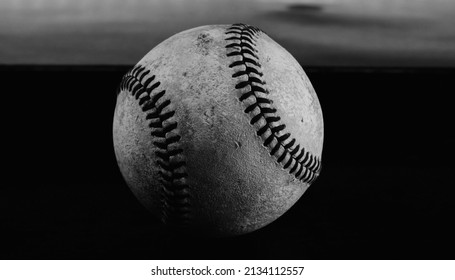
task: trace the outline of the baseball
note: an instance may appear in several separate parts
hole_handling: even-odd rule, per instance
[[[320,173],[323,142],[323,118],[320,104],[312,85],[298,62],[282,47],[261,30],[246,24],[204,26],[184,31],[165,40],[149,52],[123,77],[118,90],[113,123],[113,142],[119,168],[128,186],[143,205],[166,224],[182,231],[199,234],[221,236],[238,235],[254,231],[274,221],[290,208],[316,179]]]

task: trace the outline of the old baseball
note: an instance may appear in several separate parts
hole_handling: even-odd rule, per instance
[[[150,51],[122,79],[118,92],[113,124],[113,139],[116,157],[122,174],[127,184],[141,203],[166,224],[190,232],[212,235],[239,235],[261,228],[277,219],[293,205],[320,174],[323,140],[323,120],[321,107],[312,85],[298,62],[283,48],[258,28],[244,24],[204,26],[184,31],[167,39]]]

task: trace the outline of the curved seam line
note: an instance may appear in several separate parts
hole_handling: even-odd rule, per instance
[[[125,74],[118,88],[118,94],[123,90],[128,90],[135,99],[139,101],[139,105],[144,113],[151,111],[153,112],[146,114],[146,120],[149,120],[149,127],[151,128],[152,144],[158,149],[155,154],[158,158],[155,163],[158,168],[159,180],[162,186],[161,192],[162,210],[161,218],[164,223],[174,225],[184,225],[188,223],[190,218],[190,202],[189,187],[186,183],[186,163],[183,157],[183,150],[177,144],[177,148],[170,150],[168,145],[179,143],[181,136],[174,131],[177,129],[177,122],[173,122],[165,126],[163,125],[164,121],[170,120],[174,115],[176,111],[162,112],[166,107],[170,105],[170,100],[163,101],[160,105],[156,106],[156,104],[165,94],[165,90],[154,93],[152,92],[159,87],[160,82],[154,81],[155,75],[148,78],[143,82],[144,77],[149,75],[150,69],[143,73],[145,67],[137,65]],[[177,156],[177,162],[170,162],[170,156]],[[175,132],[173,136],[167,137],[168,132]],[[176,181],[183,181],[183,184],[176,184]],[[145,91],[148,94],[141,98]]]
[[[229,58],[233,52],[242,56],[242,60],[237,60],[230,64],[230,69],[236,66],[243,65],[247,70],[236,71],[232,76],[237,77],[245,74],[249,77],[247,81],[239,81],[236,86],[236,89],[241,89],[250,86],[250,91],[243,94],[239,99],[241,102],[253,95],[256,100],[255,103],[246,108],[244,113],[249,113],[258,107],[260,112],[251,119],[250,123],[253,125],[262,118],[266,121],[266,124],[257,131],[258,136],[262,137],[269,129],[272,133],[264,141],[263,145],[267,147],[269,148],[271,156],[277,153],[281,146],[284,152],[276,159],[283,164],[283,169],[287,169],[290,174],[297,171],[294,175],[296,178],[306,183],[310,184],[316,179],[319,174],[321,166],[320,159],[302,148],[298,156],[296,155],[301,145],[297,144],[292,150],[290,149],[296,142],[294,138],[286,144],[284,141],[290,137],[290,133],[286,133],[281,136],[277,136],[277,132],[284,130],[285,126],[284,124],[272,127],[271,123],[280,121],[280,117],[275,114],[276,109],[272,107],[263,107],[261,104],[266,103],[274,103],[270,99],[258,96],[257,92],[267,93],[266,89],[262,88],[261,86],[253,85],[253,82],[264,85],[266,83],[262,79],[263,73],[253,67],[248,67],[246,63],[250,63],[261,69],[261,65],[258,61],[254,61],[255,55],[253,58],[245,57],[245,53],[250,55],[251,48],[249,43],[245,51],[242,42],[244,35],[248,34],[249,40],[254,41],[252,45],[256,46],[256,40],[259,32],[263,32],[259,29],[245,24],[233,24],[225,33],[231,36],[225,39],[227,41],[235,40],[241,43],[227,43],[226,48],[235,48],[235,51],[226,53]],[[260,74],[256,77],[251,77],[250,74],[255,72],[250,69],[257,70]],[[277,143],[273,148],[267,146],[276,139]],[[282,161],[286,158],[289,153],[289,159],[285,162]],[[257,48],[253,48],[253,52],[258,52]],[[305,155],[304,159],[300,161],[303,155]],[[266,108],[269,112],[264,112]],[[266,117],[265,114],[272,115]],[[291,164],[294,159],[295,163]]]

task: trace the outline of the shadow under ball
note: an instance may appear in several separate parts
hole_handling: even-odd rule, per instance
[[[116,157],[124,179],[139,201],[164,223],[183,231],[206,235],[238,235],[254,231],[274,221],[292,206],[319,175],[323,142],[323,120],[321,107],[314,89],[300,65],[289,53],[258,28],[243,24],[204,26],[184,31],[169,38],[150,51],[123,77],[118,92],[113,124],[113,138]]]

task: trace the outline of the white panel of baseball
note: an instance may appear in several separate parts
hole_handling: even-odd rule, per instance
[[[323,119],[321,107],[315,91],[299,63],[283,48],[258,28],[244,24],[202,26],[184,31],[165,40],[150,51],[123,78],[119,87],[113,123],[113,142],[119,168],[128,186],[143,205],[166,224],[180,231],[198,234],[220,236],[239,235],[262,228],[282,215],[299,199],[320,173],[323,142]]]

